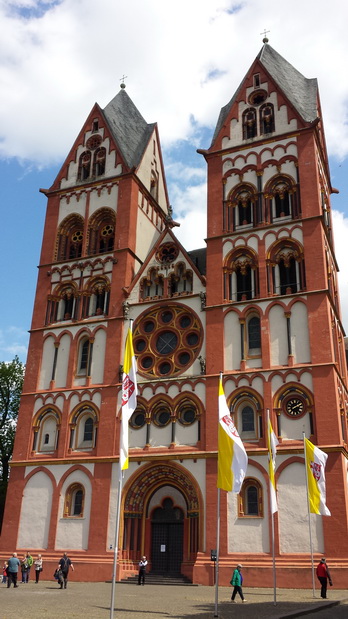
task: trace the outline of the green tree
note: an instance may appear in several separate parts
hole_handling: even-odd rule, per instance
[[[9,474],[9,463],[12,456],[20,399],[22,391],[25,367],[19,360],[17,356],[10,362],[0,362],[0,528],[2,521],[6,494]]]

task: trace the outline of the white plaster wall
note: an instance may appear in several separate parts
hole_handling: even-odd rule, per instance
[[[59,205],[59,212],[57,225],[59,226],[64,219],[69,215],[73,214],[77,214],[84,217],[86,209],[86,204],[87,194],[85,190],[78,192],[79,200],[76,194],[69,196],[69,202],[67,196],[65,195],[61,197]]]
[[[57,430],[57,425],[56,418],[50,415],[49,416],[45,416],[44,421],[40,428],[37,446],[37,451],[42,452],[52,452],[55,450]],[[49,435],[49,440],[47,444],[44,444],[45,433]]]
[[[171,443],[171,433],[172,431],[171,426],[171,422],[166,427],[162,428],[158,427],[151,423],[150,430],[150,438],[149,442],[152,447],[169,446]]]
[[[22,501],[19,527],[17,544],[18,548],[22,548],[43,549],[47,548],[52,503],[53,489],[51,480],[43,471],[39,471],[30,478],[24,489]]]
[[[240,369],[241,355],[241,332],[238,314],[231,311],[226,314],[224,320],[224,339],[225,343],[224,352],[224,366],[227,371]]]
[[[167,204],[163,178],[164,176],[160,155],[160,149],[155,132],[154,131],[149,140],[148,144],[137,172],[138,176],[146,188],[150,191],[151,174],[151,170],[156,171],[158,180],[158,196],[157,200],[162,209],[167,213]],[[155,150],[154,147],[153,142],[155,142]]]
[[[180,423],[176,421],[175,428],[175,440],[176,444],[181,445],[196,445],[198,438],[198,432],[199,422],[196,420],[192,425],[188,426],[184,426]]]
[[[278,511],[280,539],[280,553],[310,553],[307,501],[306,495],[305,474],[304,464],[296,462],[291,464],[282,471],[277,482],[278,492]],[[324,541],[323,534],[322,517],[313,514],[311,517],[311,526],[313,547],[313,551],[323,553],[324,551]]]
[[[281,437],[294,440],[301,440],[303,436],[303,432],[304,430],[307,437],[311,435],[310,428],[310,422],[309,413],[298,419],[289,417],[285,414],[281,412],[280,419]]]
[[[238,518],[238,511],[237,494],[230,492],[228,494],[228,552],[232,553],[239,552],[243,553],[248,552],[258,553],[263,552],[270,552],[269,528],[268,513],[268,490],[264,478],[261,473],[255,466],[248,465],[246,477],[252,477],[258,480],[262,486],[263,496],[264,514],[262,518],[248,518],[246,517]]]
[[[132,448],[142,448],[145,446],[146,442],[146,428],[147,424],[146,424],[141,428],[137,429],[133,429],[133,428],[129,426],[129,447]]]
[[[90,480],[84,472],[80,470],[75,470],[66,479],[62,487],[59,502],[57,530],[55,548],[63,550],[67,548],[75,550],[88,550],[88,541],[90,521],[90,514],[92,491]],[[64,500],[67,489],[74,482],[83,484],[85,491],[83,518],[63,518],[64,504]]]
[[[144,261],[157,240],[160,233],[155,226],[148,215],[140,208],[138,208],[137,226],[136,233],[136,247],[135,252],[141,261]],[[136,262],[135,265],[136,274],[142,264]]]
[[[118,184],[113,184],[112,188],[106,187],[92,189],[90,193],[90,197],[89,216],[93,215],[95,211],[101,208],[109,208],[116,212],[117,212],[118,192]]]
[[[308,324],[308,315],[307,308],[303,302],[296,302],[291,309],[291,333],[292,351],[294,355],[294,359],[295,363],[306,363],[311,361]]]
[[[55,479],[57,483],[57,485],[65,473],[71,468],[71,464],[66,464],[68,465],[47,465],[45,468],[51,472]],[[93,477],[94,471],[94,464],[92,463],[84,463],[84,468],[88,470],[91,474]],[[26,470],[26,474],[28,472],[27,471],[31,470],[29,466]]]
[[[69,334],[64,334],[61,339],[58,351],[56,371],[56,376],[55,383],[57,388],[61,388],[66,386],[67,380],[67,375],[70,351],[71,340]]]
[[[271,366],[287,365],[288,361],[287,332],[286,319],[284,314],[284,310],[281,306],[276,305],[271,308],[269,315],[270,340],[271,354]]]
[[[105,354],[106,342],[106,333],[103,329],[99,329],[95,335],[95,340],[93,346],[92,366],[91,371],[91,380],[92,384],[99,384],[103,383],[104,371]]]
[[[40,390],[49,389],[50,380],[51,380],[53,364],[54,354],[54,337],[49,337],[45,339],[43,346],[43,350],[38,387]]]

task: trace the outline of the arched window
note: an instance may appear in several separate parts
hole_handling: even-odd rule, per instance
[[[82,317],[85,318],[91,316],[107,315],[109,307],[110,282],[106,279],[95,278],[87,285],[87,293],[83,297]]]
[[[142,279],[140,285],[140,289],[141,299],[144,300],[150,298],[155,298],[163,296],[164,284],[164,280],[163,276],[158,273],[158,268],[153,268],[149,270],[147,277]]]
[[[296,217],[299,213],[299,208],[296,187],[293,180],[289,177],[278,177],[269,183],[264,194],[270,199],[270,217],[271,221],[286,217]]]
[[[102,254],[113,251],[115,238],[115,230],[116,220],[114,211],[108,208],[101,208],[90,218],[88,233],[88,255]]]
[[[58,312],[58,320],[70,320],[75,317],[76,301],[75,293],[76,293],[75,289],[69,287],[63,289],[61,293]]]
[[[92,360],[93,345],[88,336],[85,336],[80,339],[78,349],[78,357],[76,375],[85,375],[90,376]]]
[[[78,483],[74,483],[69,486],[66,492],[64,506],[64,518],[73,517],[83,517],[84,502],[85,496],[85,492],[84,487]]]
[[[80,156],[79,160],[78,175],[78,180],[82,181],[86,180],[90,177],[91,173],[91,159],[92,159],[90,151],[84,151]]]
[[[227,202],[227,206],[228,210],[227,215],[227,228],[232,231],[242,226],[249,226],[257,224],[257,215],[256,206],[257,202],[256,191],[254,187],[250,185],[241,185],[234,189],[229,195]]]
[[[106,155],[106,150],[104,147],[100,147],[95,150],[93,161],[93,176],[100,176],[104,174],[105,173]]]
[[[234,396],[230,404],[231,415],[237,428],[239,434],[242,440],[251,441],[262,437],[263,431],[262,426],[261,405],[258,397],[254,394],[253,390],[248,390],[242,389]]]
[[[258,268],[257,259],[254,253],[246,247],[231,253],[227,260],[227,266],[224,267],[224,291],[225,299],[232,301],[241,301],[253,299],[258,296]]]
[[[61,224],[58,229],[56,254],[55,259],[59,261],[64,260],[72,260],[81,257],[82,253],[84,222],[81,216],[74,214],[65,219]]]
[[[251,478],[245,478],[239,497],[239,517],[263,517],[264,510],[263,507],[263,499],[262,486],[258,480]]]
[[[87,404],[79,408],[78,409],[73,416],[70,423],[70,441],[69,448],[74,451],[91,451],[96,445],[98,421],[97,415],[94,409]]]
[[[58,412],[53,409],[46,409],[37,417],[36,423],[33,428],[34,434],[32,450],[38,453],[53,453],[57,448],[59,437],[60,418]]]
[[[169,292],[170,296],[177,296],[181,294],[187,294],[192,292],[192,279],[193,279],[191,270],[187,271],[186,266],[182,263],[178,263],[175,268],[175,271],[169,275]]]
[[[153,198],[155,198],[155,200],[158,200],[158,175],[157,175],[153,172],[151,172],[150,188],[150,192]]]
[[[271,258],[270,263],[272,271],[272,275],[273,293],[279,295],[283,295],[295,293],[305,289],[305,274],[303,252],[299,245],[292,240],[288,239],[282,241],[276,245],[271,253]]]
[[[260,119],[260,134],[269,134],[275,131],[274,110],[273,106],[270,102],[261,106],[259,111]]]
[[[170,423],[171,419],[171,413],[168,402],[158,402],[154,407],[151,413],[153,423],[159,427],[165,427]]]
[[[255,108],[249,108],[244,111],[242,119],[243,129],[243,139],[248,139],[253,138],[257,136],[257,121],[256,112]]]
[[[258,356],[261,352],[261,335],[260,318],[255,315],[251,315],[247,320],[247,346],[248,356]]]

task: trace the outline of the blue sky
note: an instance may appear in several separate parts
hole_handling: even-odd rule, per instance
[[[332,197],[337,258],[340,266],[340,285],[344,325],[348,332],[348,263],[344,256],[348,230],[348,82],[346,78],[348,5],[340,0],[331,0],[329,13],[326,2],[315,0],[285,2],[256,0],[237,2],[230,0],[178,0],[174,3],[161,0],[131,0],[119,10],[120,3],[113,0],[66,0],[41,2],[36,0],[0,0],[0,22],[2,34],[0,42],[0,164],[1,254],[0,360],[11,360],[16,353],[25,362],[47,198],[38,191],[50,186],[95,101],[104,107],[118,91],[121,77],[125,74],[128,94],[148,122],[158,121],[171,202],[175,218],[182,223],[176,234],[187,249],[204,246],[206,193],[205,162],[195,149],[209,147],[220,108],[228,102],[262,46],[261,32],[267,27],[270,44],[305,76],[318,78],[330,161],[332,185],[341,191]]]

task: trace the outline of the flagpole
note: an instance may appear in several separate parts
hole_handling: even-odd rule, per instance
[[[271,524],[272,546],[272,551],[273,573],[274,600],[274,607],[277,603],[276,596],[276,573],[275,550],[275,543],[274,520],[274,513],[272,507],[272,500],[270,501],[271,509]],[[267,428],[268,436],[269,452],[268,457],[272,458],[273,456],[271,448],[270,425],[270,416],[269,409],[267,409]],[[269,475],[269,485],[270,497],[271,499],[272,487],[272,481]]]
[[[218,617],[218,594],[219,572],[219,557],[220,535],[220,488],[218,488],[217,503],[217,520],[216,543],[216,552],[215,575],[215,608],[214,617]]]
[[[123,482],[123,472],[121,468],[121,462],[119,462],[119,469],[118,492],[116,520],[114,546],[113,570],[112,575],[112,589],[111,594],[110,615],[110,619],[113,619],[114,615],[115,586],[117,562],[118,548],[119,531],[120,523],[121,501],[122,490]]]
[[[303,430],[303,444],[304,448],[305,468],[306,489],[307,495],[307,506],[308,512],[309,530],[310,548],[311,558],[312,574],[312,578],[313,598],[315,598],[315,586],[314,569],[313,546],[312,540],[311,523],[310,511],[309,494],[308,480],[307,463],[307,457],[305,443],[305,433]]]

